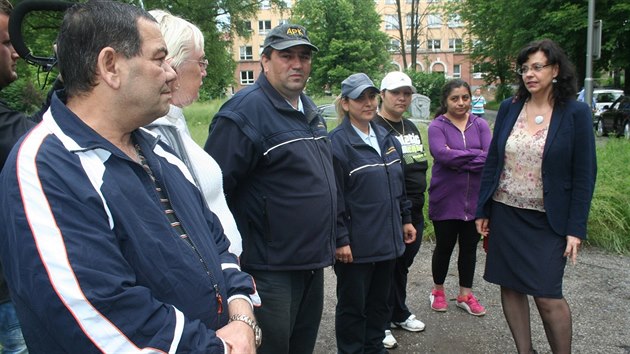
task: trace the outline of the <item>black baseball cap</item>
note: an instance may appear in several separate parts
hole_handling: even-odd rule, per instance
[[[294,46],[303,45],[309,46],[313,51],[318,51],[318,48],[311,43],[306,30],[303,26],[292,24],[283,24],[272,29],[265,39],[263,49],[270,46],[274,49],[279,50],[283,50]]]

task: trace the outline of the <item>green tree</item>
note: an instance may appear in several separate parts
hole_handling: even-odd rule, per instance
[[[484,73],[484,78],[487,83],[498,82],[497,95],[497,101],[512,93],[508,86],[514,82],[514,58],[521,46],[533,38],[529,30],[531,26],[527,23],[537,9],[527,0],[513,0],[508,7],[504,2],[481,0],[465,0],[452,3],[452,11],[459,14],[466,25],[466,30],[472,39],[466,44],[472,62],[480,66],[480,70]]]
[[[121,0],[149,10],[156,9],[166,10],[175,15],[183,18],[198,26],[204,34],[205,40],[205,52],[209,62],[208,73],[201,91],[201,99],[223,96],[226,87],[232,84],[234,80],[233,75],[236,64],[231,56],[231,48],[232,38],[236,35],[247,38],[250,34],[250,29],[245,25],[250,18],[255,18],[263,0],[191,0],[187,1],[155,0]],[[36,56],[52,56],[52,44],[56,36],[62,17],[61,13],[53,12],[35,11],[27,15],[22,28],[27,46]],[[268,0],[267,3],[281,11],[286,10],[286,4],[284,0]],[[34,77],[35,69],[33,68],[26,78]],[[22,1],[15,1],[14,6],[18,4]]]
[[[621,87],[620,77],[619,72],[623,70],[625,77],[623,88],[626,93],[630,93],[630,80],[627,79],[630,74],[630,2],[619,0],[598,0],[596,10],[599,19],[603,19],[602,48],[602,58],[598,62],[606,69],[616,73],[614,86]]]
[[[504,3],[491,0],[463,0],[451,4],[451,9],[458,12],[467,24],[467,31],[474,40],[469,43],[472,61],[481,66],[486,75],[486,82],[499,82],[499,91],[510,92],[506,87],[514,80],[512,71],[517,53],[524,45],[533,40],[547,38],[554,40],[564,49],[576,68],[578,87],[582,86],[585,74],[588,18],[588,0],[514,0],[507,7]],[[601,59],[593,62],[595,76],[600,71],[629,72],[630,68],[630,20],[630,3],[624,0],[596,0],[596,19],[602,19],[604,24],[603,29]],[[625,90],[630,92],[630,82],[625,80]],[[616,86],[622,85],[617,81]]]
[[[199,27],[204,34],[205,40],[205,51],[209,64],[207,69],[208,75],[205,79],[201,92],[201,99],[223,97],[226,88],[234,82],[234,72],[236,65],[231,55],[232,38],[236,36],[248,38],[251,32],[251,28],[247,26],[248,20],[255,17],[263,2],[262,0],[195,0],[183,1],[161,0],[128,0],[128,2],[141,6],[148,10],[155,9],[161,9],[166,10],[193,23]],[[286,10],[286,4],[284,0],[270,0],[265,2],[281,11]]]
[[[365,72],[375,83],[380,81],[383,72],[389,69],[389,55],[386,48],[388,41],[387,35],[380,31],[381,20],[375,9],[373,0],[300,0],[293,9],[294,21],[303,25],[307,28],[311,41],[320,49],[313,58],[313,67],[308,88],[310,92],[318,93],[323,92],[325,88],[329,87],[338,92],[342,80],[354,72]]]

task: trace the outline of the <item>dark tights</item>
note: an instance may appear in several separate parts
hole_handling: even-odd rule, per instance
[[[548,341],[554,354],[560,354],[571,353],[572,329],[572,322],[570,309],[567,302],[564,298],[558,299],[551,298],[533,297],[542,320]],[[523,354],[534,353],[531,337],[530,316],[530,309],[527,295],[505,287],[501,287],[501,300],[504,314],[511,331],[519,354]]]

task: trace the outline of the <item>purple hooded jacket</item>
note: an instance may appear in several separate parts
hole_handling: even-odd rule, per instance
[[[434,220],[459,220],[470,221],[475,219],[476,206],[479,193],[481,176],[491,139],[490,128],[485,120],[474,115],[470,114],[464,133],[452,124],[444,115],[440,115],[431,122],[428,129],[428,136],[430,152],[434,159],[429,190],[429,219]]]

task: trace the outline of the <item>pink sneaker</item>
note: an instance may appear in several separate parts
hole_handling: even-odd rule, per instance
[[[471,292],[467,295],[457,297],[457,307],[461,308],[470,314],[476,316],[482,316],[486,313],[485,309],[477,300]]]
[[[433,289],[431,293],[430,298],[431,308],[435,311],[441,312],[445,312],[447,310],[448,304],[446,300],[445,293],[441,290],[437,290]]]

